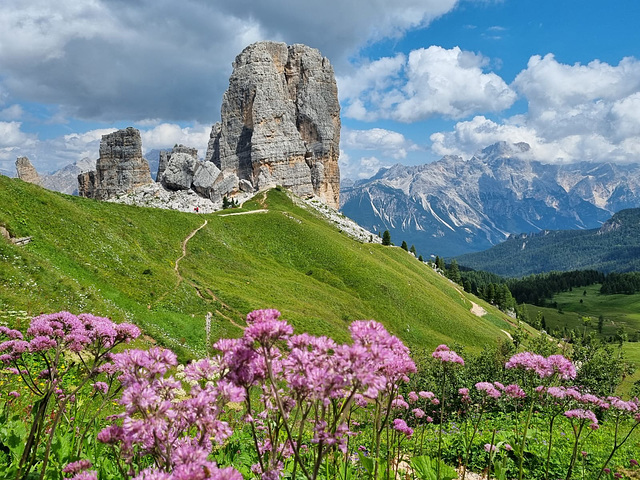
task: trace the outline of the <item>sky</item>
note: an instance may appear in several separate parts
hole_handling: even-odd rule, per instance
[[[2,0],[0,7],[0,172],[15,174],[15,158],[27,155],[40,173],[51,172],[85,157],[97,158],[101,135],[132,125],[141,131],[144,151],[167,148],[179,143],[197,148],[204,157],[212,123],[220,120],[220,106],[235,56],[253,42],[267,40],[306,44],[319,50],[333,64],[338,84],[342,122],[340,167],[343,178],[363,179],[392,164],[418,165],[434,161],[447,154],[468,157],[496,141],[528,142],[530,158],[550,163],[584,161],[640,162],[640,1],[634,0],[321,0]]]

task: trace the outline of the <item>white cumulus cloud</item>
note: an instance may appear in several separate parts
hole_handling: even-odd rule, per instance
[[[539,160],[547,162],[596,161],[632,162],[640,160],[640,61],[631,57],[624,58],[615,66],[596,60],[585,65],[581,64],[568,65],[559,63],[553,55],[531,57],[526,68],[515,79],[512,86],[528,103],[529,109],[526,113],[509,118],[499,123],[482,116],[477,116],[470,120],[459,122],[452,131],[431,134],[432,149],[435,154],[456,154],[468,156],[496,141],[518,142],[522,141],[530,144],[532,148],[530,155]]]
[[[511,107],[518,95],[496,73],[483,71],[488,64],[488,59],[479,54],[461,50],[458,46],[448,50],[438,45],[411,51],[408,58],[402,55],[378,60],[362,67],[347,78],[341,79],[340,85],[347,84],[346,92],[342,94],[346,104],[345,115],[362,120],[391,119],[403,122],[413,122],[435,116],[443,116],[456,119],[466,117],[475,113],[501,111]]]

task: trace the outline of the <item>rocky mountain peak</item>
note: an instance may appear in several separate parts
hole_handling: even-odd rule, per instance
[[[334,73],[329,61],[315,49],[299,44],[289,46],[283,43],[271,42],[258,42],[247,47],[235,59],[228,89],[224,95],[221,110],[221,123],[213,126],[206,159],[211,159],[220,170],[235,174],[241,180],[249,181],[255,190],[278,184],[290,189],[298,195],[316,195],[334,207],[338,207],[340,177],[338,164],[340,129],[340,110]]]
[[[422,255],[453,256],[468,252],[483,250],[503,241],[511,234],[549,230],[598,228],[616,211],[640,206],[640,165],[597,164],[584,162],[573,164],[546,164],[528,159],[528,144],[511,144],[501,142],[488,147],[468,160],[452,156],[418,167],[395,166],[370,179],[344,188],[342,194],[342,211],[368,229],[376,232],[389,229],[393,238],[413,243]]]

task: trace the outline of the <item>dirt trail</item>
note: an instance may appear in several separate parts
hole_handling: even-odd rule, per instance
[[[178,280],[173,290],[174,293],[183,281],[185,281],[179,270],[180,261],[186,257],[187,253],[187,244],[196,234],[199,231],[209,223],[206,219],[202,225],[195,229],[183,240],[181,245],[182,253],[180,257],[176,259],[174,269]],[[210,288],[204,288],[204,290],[210,298],[205,297],[201,291],[201,287],[191,281],[187,280],[186,281],[189,285],[194,288],[198,297],[208,303],[217,302],[221,305],[222,309],[232,312],[232,309],[218,298]],[[231,324],[240,329],[244,329],[246,327],[240,325],[231,318],[216,309],[214,313],[229,321]],[[252,211],[250,212],[243,212],[227,215],[236,215],[241,214],[261,212],[262,211]],[[170,292],[168,291],[158,299],[158,302],[163,300]],[[210,322],[212,313],[208,312],[206,317],[210,317],[206,321]]]
[[[266,209],[260,209],[258,210],[253,210],[249,211],[232,213],[218,215],[221,217],[233,216],[260,213],[265,213],[269,211]]]
[[[182,254],[177,260],[176,258],[174,269],[178,278],[178,283],[176,287],[183,281],[183,277],[181,275],[179,271],[179,263],[186,255],[186,249],[188,241],[200,230],[208,224],[208,220],[205,219],[204,223],[199,227],[194,230],[183,240],[182,245]]]

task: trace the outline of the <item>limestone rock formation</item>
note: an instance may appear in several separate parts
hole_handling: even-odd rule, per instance
[[[118,195],[129,192],[139,186],[152,182],[148,163],[142,156],[142,143],[139,130],[131,127],[102,136],[100,147],[100,157],[97,162],[96,167],[94,197],[103,200]]]
[[[233,172],[239,179],[250,181],[255,189],[277,184],[289,188],[298,195],[316,195],[335,208],[339,206],[339,165],[340,110],[334,73],[329,61],[321,56],[319,51],[303,45],[288,46],[284,43],[260,42],[247,47],[235,60],[228,91],[224,94],[221,111],[222,124],[213,126],[206,159],[210,159],[224,172]]]
[[[16,161],[16,169],[18,178],[26,182],[41,186],[42,182],[40,177],[38,173],[31,163],[28,157],[18,157]]]
[[[78,188],[77,186],[78,195],[82,197],[91,198],[95,198],[96,178],[96,171],[89,171],[78,174],[77,178]]]

